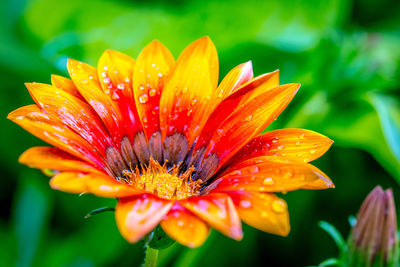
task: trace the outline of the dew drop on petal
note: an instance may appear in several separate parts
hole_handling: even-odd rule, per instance
[[[125,85],[123,83],[119,83],[117,86],[117,88],[121,90],[125,89]]]
[[[246,208],[250,208],[252,204],[251,203],[250,201],[246,200],[242,200],[240,203],[241,207]]]
[[[301,142],[299,141],[298,140],[295,144],[298,146],[299,146]]]
[[[140,103],[144,104],[147,103],[148,99],[148,95],[146,94],[142,94],[139,98]]]
[[[186,94],[188,90],[188,89],[189,88],[185,87],[183,88],[182,89],[182,94]]]
[[[273,179],[270,177],[268,177],[264,179],[263,182],[264,185],[273,185],[274,183]]]
[[[259,167],[257,166],[251,166],[250,168],[250,172],[254,174],[255,174],[259,172]]]
[[[194,98],[191,102],[192,107],[193,106],[197,103],[197,99]]]
[[[279,199],[277,199],[273,201],[272,206],[273,211],[275,211],[277,213],[283,213],[286,209],[286,204],[283,200]]]
[[[315,149],[311,149],[310,152],[310,154],[315,154],[316,150],[315,152]]]
[[[156,89],[153,88],[149,90],[149,94],[151,97],[155,96],[157,92]]]

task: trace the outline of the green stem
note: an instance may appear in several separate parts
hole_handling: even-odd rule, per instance
[[[147,246],[146,251],[144,266],[145,267],[155,267],[157,266],[157,262],[158,254],[159,250],[151,248],[150,246]]]

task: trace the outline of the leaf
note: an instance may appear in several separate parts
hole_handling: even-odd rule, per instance
[[[346,248],[346,244],[344,239],[338,230],[332,225],[325,221],[321,221],[318,223],[319,227],[320,227],[328,233],[333,239],[341,252],[343,252]]]

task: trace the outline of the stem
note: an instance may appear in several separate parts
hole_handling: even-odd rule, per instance
[[[145,267],[155,267],[157,266],[157,262],[158,254],[159,250],[151,248],[150,246],[147,246],[146,251],[144,266]]]

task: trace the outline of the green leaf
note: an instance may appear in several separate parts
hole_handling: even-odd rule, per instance
[[[342,264],[340,260],[335,258],[332,258],[328,259],[320,263],[318,266],[319,267],[336,266],[341,266]]]
[[[167,248],[175,243],[175,241],[168,236],[159,225],[149,234],[148,239],[149,240],[147,244],[147,245],[154,249],[160,250],[163,249]]]
[[[318,223],[319,227],[320,227],[328,233],[333,239],[340,250],[340,251],[344,251],[346,248],[346,244],[343,237],[342,236],[338,230],[332,225],[325,221],[321,221]]]

